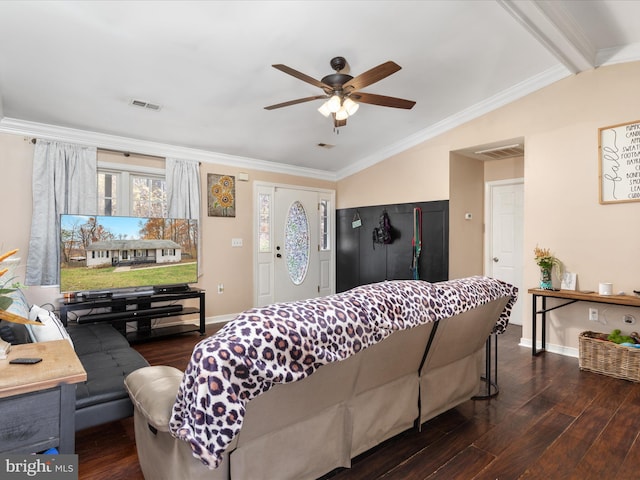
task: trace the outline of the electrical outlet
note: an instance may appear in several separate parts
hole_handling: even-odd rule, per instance
[[[589,320],[592,321],[596,322],[599,320],[598,309],[594,308],[589,308]]]

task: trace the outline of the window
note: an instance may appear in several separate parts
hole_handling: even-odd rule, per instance
[[[329,200],[322,199],[319,206],[320,212],[319,218],[320,222],[320,251],[326,251],[330,250],[330,231],[329,226],[330,218],[330,214],[329,210],[330,204]]]
[[[303,205],[299,201],[295,201],[290,208],[286,219],[285,228],[285,253],[287,269],[291,280],[295,285],[299,285],[303,283],[309,266],[310,256],[310,237],[308,217]]]
[[[167,217],[166,191],[166,183],[164,178],[134,175],[136,176],[131,176],[131,212],[133,216],[146,217]]]
[[[271,235],[270,226],[271,204],[271,194],[260,193],[258,202],[259,210],[259,251],[262,253],[271,251]]]
[[[140,167],[125,165],[110,164],[98,167],[98,215],[115,215],[145,217],[167,217],[167,210],[166,184],[164,173],[161,169]]]
[[[98,197],[99,213],[103,215],[114,215],[117,211],[117,183],[118,175],[114,173],[106,171],[98,171]]]

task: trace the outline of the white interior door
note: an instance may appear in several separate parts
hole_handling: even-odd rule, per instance
[[[487,275],[504,281],[517,286],[522,297],[523,271],[523,194],[524,184],[522,179],[515,179],[506,181],[488,182],[486,186],[486,218],[487,222],[486,237],[486,255],[485,270]],[[523,317],[522,308],[522,301],[517,301],[511,315],[510,322],[521,325]]]
[[[330,192],[295,188],[286,186],[268,185],[256,185],[256,197],[257,201],[256,218],[257,227],[255,277],[256,305],[261,306],[276,302],[290,301],[326,295],[335,292],[334,253],[334,230],[335,218],[333,207],[334,192]]]

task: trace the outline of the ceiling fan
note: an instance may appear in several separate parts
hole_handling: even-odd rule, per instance
[[[361,92],[360,90],[387,77],[401,69],[394,61],[388,61],[373,68],[355,77],[340,72],[346,67],[347,63],[344,57],[334,57],[330,62],[331,67],[335,72],[324,77],[319,81],[307,75],[282,64],[272,65],[273,67],[298,79],[320,88],[325,93],[318,95],[297,99],[265,107],[266,110],[271,110],[320,99],[326,100],[318,110],[326,117],[332,116],[335,128],[346,125],[348,117],[353,115],[359,107],[358,102],[381,106],[405,109],[411,109],[416,102],[399,98]]]

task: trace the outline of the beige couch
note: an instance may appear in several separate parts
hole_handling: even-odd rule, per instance
[[[125,381],[134,406],[135,435],[141,467],[146,479],[240,479],[251,480],[314,479],[339,467],[349,467],[352,458],[393,436],[425,421],[473,397],[481,389],[486,339],[492,332],[502,312],[515,301],[515,288],[513,294],[501,296],[460,314],[393,332],[383,340],[344,360],[326,364],[305,379],[291,383],[277,385],[248,402],[241,430],[228,446],[217,469],[209,469],[193,457],[189,444],[172,436],[169,432],[173,404],[184,374],[172,367],[156,366],[135,371]]]

